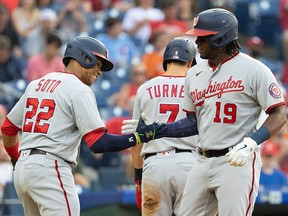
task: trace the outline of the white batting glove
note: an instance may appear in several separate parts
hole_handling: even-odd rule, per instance
[[[257,143],[252,139],[248,137],[245,137],[242,142],[238,144],[230,151],[226,154],[228,157],[227,161],[229,162],[231,166],[243,166],[253,155],[254,151],[257,146]]]
[[[128,134],[136,132],[136,129],[138,125],[139,120],[129,119],[131,120],[125,120],[122,122],[123,126],[121,128],[121,133],[124,134]],[[145,123],[147,125],[151,124],[150,120],[146,115],[145,113],[141,113],[141,116]]]

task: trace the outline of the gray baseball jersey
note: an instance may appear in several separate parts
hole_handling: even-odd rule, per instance
[[[82,137],[90,132],[100,130],[104,130],[105,126],[100,117],[97,107],[95,97],[91,89],[80,80],[75,74],[56,72],[52,72],[41,78],[30,83],[26,89],[25,93],[7,116],[10,121],[16,126],[22,130],[19,150],[21,151],[20,156],[16,165],[14,175],[15,175],[14,182],[17,193],[25,209],[25,214],[30,215],[63,215],[76,216],[80,215],[80,207],[77,192],[75,188],[73,175],[71,171],[71,166],[76,166],[80,141]],[[33,154],[33,152],[39,152],[40,149],[42,153]]]
[[[158,76],[158,77],[152,79],[142,85],[138,90],[137,95],[134,106],[133,113],[133,119],[139,119],[142,112],[144,112],[149,118],[151,122],[156,121],[160,123],[173,122],[186,117],[186,113],[183,110],[182,105],[184,98],[184,83],[185,77]],[[144,155],[148,153],[159,152],[167,151],[175,148],[184,149],[195,149],[197,141],[197,136],[190,137],[180,138],[175,142],[175,138],[162,138],[159,140],[153,140],[143,145],[141,154]]]
[[[186,180],[195,161],[195,149],[197,141],[197,136],[182,138],[162,138],[145,143],[142,148],[141,155],[145,157],[142,181],[142,214],[158,216],[175,214],[179,216],[180,206],[180,201],[183,193]],[[184,83],[185,77],[175,76],[158,76],[143,84],[138,90],[133,111],[133,119],[139,119],[141,113],[144,112],[152,122],[157,120],[159,123],[174,122],[187,116],[183,110],[182,105],[184,98]],[[148,204],[152,202],[157,207],[149,209]],[[179,154],[179,149],[186,151]]]
[[[284,103],[284,100],[279,87],[275,78],[271,71],[265,65],[243,53],[239,53],[238,55],[221,65],[213,71],[210,68],[207,61],[201,63],[189,70],[185,84],[185,98],[184,109],[188,112],[196,112],[200,140],[199,141],[199,147],[207,149],[222,149],[233,146],[242,141],[244,137],[248,137],[256,130],[256,126],[262,109],[268,112],[271,108]]]
[[[35,148],[39,148],[75,164],[77,157],[79,144],[82,136],[98,128],[105,128],[105,125],[101,119],[97,107],[95,97],[89,86],[83,84],[74,74],[55,72],[48,74],[42,78],[31,82],[28,86],[23,96],[8,115],[9,120],[23,131],[19,151]]]
[[[185,97],[184,110],[196,113],[199,135],[199,139],[198,146],[206,150],[221,150],[226,148],[235,146],[242,141],[244,137],[248,137],[256,130],[256,126],[262,109],[268,113],[271,108],[284,104],[283,97],[273,74],[265,65],[243,53],[240,53],[235,56],[225,61],[216,68],[211,67],[207,61],[203,61],[190,69],[186,77],[185,84]],[[258,193],[261,164],[261,159],[258,147],[243,167],[233,167],[227,161],[227,156],[211,157],[199,156],[187,180],[181,203],[181,216],[189,216],[193,215],[204,216],[221,215],[252,215],[253,210],[256,197]],[[227,208],[227,206],[232,206],[232,208]]]

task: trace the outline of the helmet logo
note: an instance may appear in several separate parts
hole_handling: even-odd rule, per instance
[[[194,28],[197,24],[199,20],[199,16],[198,16],[196,17],[195,17],[193,22],[193,26]]]
[[[179,59],[179,56],[178,51],[175,51],[174,55],[171,57],[174,59]]]

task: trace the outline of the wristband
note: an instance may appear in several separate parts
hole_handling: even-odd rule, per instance
[[[142,180],[142,168],[140,169],[135,169],[137,168],[134,169],[135,175],[135,181],[140,180]]]
[[[142,143],[139,135],[137,132],[132,133],[135,135],[136,140],[136,144],[141,144]]]
[[[270,138],[270,131],[266,128],[268,127],[262,126],[258,129],[258,130],[251,135],[250,138],[254,140],[258,145],[262,143]]]
[[[17,160],[18,160],[18,159],[20,155],[18,150],[19,146],[19,142],[17,142],[14,146],[10,147],[5,146],[5,149],[9,156],[14,159]]]

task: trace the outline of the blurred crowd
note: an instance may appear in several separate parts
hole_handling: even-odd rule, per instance
[[[119,134],[122,121],[130,117],[133,104],[134,97],[139,86],[148,80],[163,73],[162,63],[164,49],[169,40],[174,37],[181,36],[193,26],[193,19],[200,11],[213,7],[222,7],[233,11],[237,17],[239,22],[240,42],[242,42],[242,51],[261,61],[270,68],[281,85],[283,93],[287,99],[288,79],[288,0],[254,0],[248,1],[230,0],[100,0],[0,0],[0,80],[0,114],[5,116],[23,93],[29,82],[53,71],[62,71],[64,67],[62,60],[64,49],[68,41],[77,36],[88,35],[101,40],[107,47],[109,51],[109,59],[114,63],[115,67],[111,72],[102,74],[92,86],[102,118],[106,121],[108,130]],[[81,153],[79,159],[79,166],[74,170],[75,180],[80,192],[101,187],[101,177],[103,167],[122,173],[126,181],[121,180],[121,184],[129,184],[133,182],[132,167],[128,150],[118,153],[92,154],[86,146],[81,145]],[[261,188],[278,188],[287,187],[288,167],[288,123],[279,134],[262,145],[263,167],[261,175]],[[7,164],[7,155],[3,154],[3,145],[1,141],[0,173],[10,173],[2,170],[12,169]],[[264,32],[267,18],[278,21],[270,28],[269,39]],[[12,175],[5,178],[0,175],[0,191],[6,181],[11,181]],[[253,26],[252,30],[248,26]]]

